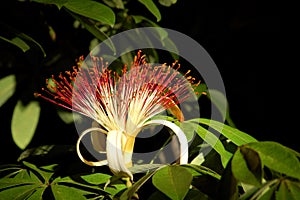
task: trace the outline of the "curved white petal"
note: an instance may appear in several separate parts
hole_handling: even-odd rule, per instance
[[[179,141],[180,145],[180,164],[187,164],[188,162],[188,142],[186,137],[184,133],[180,128],[180,127],[173,123],[169,121],[165,120],[150,120],[144,124],[144,126],[152,124],[160,124],[169,127],[176,135]]]
[[[114,130],[108,132],[107,137],[106,149],[107,153],[107,159],[109,168],[116,174],[119,175],[125,175],[129,176],[131,180],[133,180],[133,176],[126,166],[122,149],[122,136],[123,132],[122,131],[118,131]]]
[[[86,130],[82,132],[82,133],[78,139],[77,141],[76,148],[77,154],[81,161],[88,165],[93,166],[100,166],[107,165],[109,161],[105,160],[95,162],[86,160],[82,155],[80,151],[80,143],[83,137],[87,134],[93,131],[97,131],[101,133],[105,133],[106,131],[103,130],[103,129],[95,127],[87,129]]]

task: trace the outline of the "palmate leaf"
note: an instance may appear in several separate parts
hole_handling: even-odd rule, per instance
[[[241,194],[240,200],[246,200],[250,199],[257,200],[274,200],[272,199],[279,200],[285,199],[288,200],[298,200],[300,196],[300,182],[298,181],[292,180],[288,178],[281,178],[279,179],[274,179],[266,182],[259,188],[254,188],[255,190],[254,191],[250,191],[242,195]]]
[[[19,165],[7,165],[5,166],[1,166],[1,170],[0,171],[2,176],[5,176],[0,179],[0,199],[36,199],[41,199],[43,193],[47,186],[42,181],[38,176],[29,169],[27,169],[23,166]]]
[[[6,190],[0,191],[0,199],[6,200],[4,199],[11,200],[9,199],[18,200],[25,200],[23,199],[32,200],[36,200],[41,199],[46,187],[45,185],[35,184],[30,184],[26,185],[19,185]]]
[[[116,180],[111,180],[115,177],[110,175],[99,173],[92,173],[90,174],[76,174],[71,176],[61,177],[56,177],[51,184],[51,188],[52,192],[57,194],[59,199],[65,197],[64,194],[60,194],[65,190],[68,190],[65,192],[71,194],[71,191],[77,190],[76,195],[71,197],[74,199],[77,195],[80,200],[85,195],[98,197],[107,196],[113,196],[126,188],[126,185],[121,181],[119,176]],[[108,184],[109,179],[112,181]]]
[[[45,169],[41,168],[39,168],[33,164],[32,164],[28,162],[23,161],[23,164],[31,170],[31,172],[33,172],[39,176],[37,177],[41,180],[40,181],[46,184],[48,184],[50,182],[50,178],[53,176],[54,172],[53,170],[48,170],[46,165],[45,167],[44,165]]]
[[[300,182],[296,182],[288,179],[284,179],[286,180],[281,181],[281,183],[278,190],[275,195],[276,199],[281,200],[279,199],[284,199],[295,200],[299,199],[300,195]]]
[[[85,194],[86,195],[90,194],[89,193],[89,192],[72,187],[60,184],[53,184],[52,186],[51,184],[51,189],[56,200],[64,200],[68,199],[81,200],[86,200]]]

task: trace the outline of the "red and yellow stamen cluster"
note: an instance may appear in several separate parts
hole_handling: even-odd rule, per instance
[[[80,57],[77,66],[73,66],[73,71],[68,71],[60,74],[56,79],[53,75],[46,83],[48,88],[42,88],[43,94],[36,93],[35,95],[43,98],[51,102],[68,109],[82,114],[91,118],[96,121],[109,131],[112,130],[123,130],[126,132],[134,132],[147,120],[155,115],[180,103],[189,97],[191,87],[199,85],[194,83],[195,79],[188,75],[190,71],[182,76],[178,70],[180,66],[176,61],[170,67],[165,64],[154,66],[146,62],[145,56],[139,50],[129,68],[125,65],[120,75],[108,69],[108,64],[104,62],[102,58],[98,57],[91,57],[92,66],[88,66],[83,57]]]

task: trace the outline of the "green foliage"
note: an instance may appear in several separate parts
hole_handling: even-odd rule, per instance
[[[278,172],[294,178],[300,179],[300,164],[296,154],[288,148],[278,143],[269,141],[265,141],[267,142],[253,143],[249,143],[247,146],[258,153],[263,165],[267,166],[269,168]]]
[[[155,187],[160,191],[170,198],[176,200],[181,200],[185,197],[189,190],[190,185],[193,178],[191,173],[190,173],[185,169],[179,166],[168,166],[161,169],[153,176],[152,181]]]
[[[10,75],[5,77],[1,79],[0,80],[0,106],[1,106],[13,95],[15,91],[16,83],[15,77],[14,75]]]
[[[3,37],[1,35],[0,38],[1,39],[14,45],[18,47],[24,52],[28,51],[30,49],[29,45],[26,44],[26,42],[24,42],[21,38],[17,37],[12,38],[11,40]]]
[[[28,72],[35,71],[35,73],[27,73],[21,74],[20,81],[16,82],[16,74],[11,74],[0,79],[0,107],[5,104],[10,97],[15,94],[16,89],[20,84],[22,88],[28,87],[21,92],[16,92],[16,95],[19,99],[14,111],[11,127],[11,131],[14,141],[19,148],[24,149],[30,142],[34,136],[39,119],[40,107],[33,95],[37,88],[41,87],[35,74],[45,69],[52,70],[57,67],[56,65],[59,59],[63,59],[65,52],[47,56],[46,51],[42,45],[43,41],[38,42],[26,33],[23,32],[16,27],[13,27],[9,24],[2,24],[4,33],[1,32],[0,39],[21,50],[26,56],[30,56],[29,60],[36,65],[25,66]],[[118,0],[109,1],[105,0],[103,2],[88,0],[33,0],[25,3],[32,4],[44,14],[45,10],[49,9],[58,8],[58,13],[64,12],[74,19],[74,30],[79,32],[82,27],[96,39],[96,44],[103,42],[114,52],[116,52],[115,46],[110,39],[110,36],[122,31],[141,26],[153,26],[158,27],[160,26],[144,16],[144,12],[139,15],[129,15],[128,1]],[[163,45],[167,47],[174,52],[177,52],[177,48],[169,38],[167,32],[162,29],[157,29],[157,34]],[[157,21],[161,20],[160,11],[153,1],[138,1],[137,4],[144,6],[156,17]],[[56,31],[54,27],[50,26],[46,20],[45,23],[50,31],[48,33],[54,45],[58,37],[62,37]],[[121,55],[122,62],[127,63],[132,60],[132,55]],[[58,112],[64,122],[71,123],[66,113]],[[151,52],[152,56],[157,58],[158,54],[153,49]],[[132,42],[139,42],[137,38],[132,38]],[[28,105],[21,106],[21,101]],[[43,78],[46,74],[38,74]],[[163,5],[169,2],[159,2]],[[173,58],[177,58],[175,54],[172,54]],[[24,2],[19,2],[20,5],[25,4]],[[26,118],[26,122],[21,120]],[[58,47],[62,49],[67,47]],[[51,77],[48,82],[51,83]],[[148,45],[151,46],[150,40]],[[40,31],[36,34],[40,35]],[[43,58],[39,58],[41,54]],[[72,59],[75,60],[74,56]]]
[[[16,46],[20,49],[25,53],[26,52],[36,45],[40,50],[43,54],[44,57],[46,57],[46,53],[42,46],[36,41],[31,37],[24,33],[23,33],[11,28],[12,27],[7,27],[7,28],[11,35],[12,39],[1,36],[0,35],[0,39],[1,39],[11,44]]]
[[[120,177],[113,176],[104,168],[98,169],[91,167],[83,167],[76,161],[60,162],[57,164],[49,164],[39,165],[28,162],[31,158],[46,158],[53,155],[53,147],[38,147],[44,151],[42,152],[35,150],[25,151],[26,156],[21,155],[19,164],[4,165],[0,167],[0,197],[14,199],[40,199],[52,196],[56,199],[63,199],[72,197],[72,199],[86,199],[90,198],[101,199],[134,199],[140,197],[150,199],[236,199],[244,200],[251,199],[298,199],[300,192],[300,181],[299,177],[300,165],[298,153],[278,143],[269,141],[253,142],[238,146],[228,163],[222,172],[218,173],[204,163],[200,165],[196,164],[178,165],[161,165],[153,164],[136,166],[130,169],[135,173],[136,181],[132,185],[128,178],[124,179]],[[138,194],[143,187],[152,187],[155,192],[151,194]],[[59,147],[53,156],[57,156],[67,149]],[[68,166],[72,166],[72,170],[68,171]],[[212,161],[216,164],[216,160]]]
[[[155,4],[152,0],[137,0],[141,3],[156,17],[157,21],[160,21],[161,19],[161,15],[159,10]]]
[[[126,187],[122,182],[116,182],[112,183],[104,190],[105,183],[109,180],[110,176],[106,174],[98,173],[88,174],[84,175],[80,174],[64,177],[58,176],[59,170],[58,165],[37,166],[33,164],[24,161],[19,165],[3,166],[0,170],[2,177],[0,181],[0,199],[42,199],[52,196],[56,199],[67,199],[71,197],[74,199],[86,199],[87,196],[94,196],[98,198],[113,195]]]
[[[226,123],[204,118],[191,119],[183,122],[168,116],[165,119],[173,122],[180,126],[190,143],[189,164],[179,165],[175,163],[169,165],[148,163],[141,165],[137,164],[128,169],[134,174],[134,183],[127,179],[113,175],[107,167],[89,167],[84,165],[77,159],[72,160],[72,156],[76,154],[73,146],[46,145],[32,148],[27,148],[36,132],[42,107],[33,96],[33,90],[40,87],[37,80],[36,73],[46,69],[52,73],[58,73],[54,70],[60,58],[66,59],[67,48],[62,52],[49,54],[42,45],[43,41],[37,41],[28,34],[9,26],[4,26],[7,34],[1,35],[0,39],[25,54],[30,62],[26,66],[28,73],[24,74],[20,73],[6,75],[0,79],[0,108],[15,94],[11,123],[11,133],[16,146],[25,151],[20,156],[16,164],[7,164],[0,166],[0,199],[119,199],[123,200],[132,199],[176,199],[180,200],[213,199],[267,200],[272,199],[300,199],[300,170],[299,153],[278,143],[270,141],[259,141],[250,135],[236,128],[229,114],[229,107],[226,97],[218,91],[208,89],[204,83],[195,88],[198,98],[205,96],[218,108]],[[140,0],[135,3],[144,6],[156,21],[155,23],[143,13],[130,14],[129,1],[121,0],[104,0],[100,1],[82,0],[33,0],[27,3],[37,6],[38,9],[54,9],[69,16],[73,21],[74,30],[79,32],[85,30],[91,37],[90,46],[94,46],[101,42],[105,41],[112,51],[116,52],[115,46],[109,38],[113,35],[132,28],[144,26],[152,26],[159,27],[158,23],[162,18],[157,2],[163,6],[172,6],[177,0]],[[156,36],[162,44],[172,52],[172,57],[176,58],[178,50],[164,29],[157,29]],[[64,110],[57,110],[58,115],[66,124],[71,124],[73,120],[73,114]],[[52,26],[48,25],[49,31],[48,35],[54,44],[56,37],[61,37]],[[154,50],[149,49],[150,59],[157,60],[159,54]],[[132,62],[132,55],[121,55],[121,61]],[[144,37],[130,38],[137,43]],[[21,87],[21,92],[17,91],[17,85]],[[38,68],[31,66],[32,62],[36,64]],[[50,75],[46,74],[37,74],[43,77]],[[209,153],[203,155],[202,150]]]
[[[40,107],[38,102],[34,101],[29,102],[27,105],[23,105],[23,103],[19,100],[16,105],[14,109],[13,114],[11,126],[12,134],[13,139],[17,146],[22,149],[25,149],[32,139],[35,133],[36,128],[39,120],[40,111]],[[24,119],[32,119],[30,120],[26,120]]]

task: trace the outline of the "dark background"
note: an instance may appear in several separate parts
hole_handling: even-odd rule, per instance
[[[290,52],[294,42],[291,28],[288,24],[292,20],[286,19],[283,6],[274,2],[249,0],[239,0],[227,2],[211,0],[180,0],[175,4],[168,8],[160,6],[162,19],[158,24],[163,27],[172,29],[188,35],[204,47],[215,62],[223,78],[230,107],[231,116],[237,128],[261,140],[273,140],[300,151],[299,143],[296,137],[298,133],[296,129],[298,116],[297,109],[297,100],[296,63],[292,63],[293,57]],[[85,30],[73,32],[72,25],[73,19],[65,12],[60,12],[54,7],[50,9],[44,9],[45,13],[42,17],[34,5],[9,1],[9,3],[1,5],[2,9],[0,16],[0,31],[5,35],[5,24],[9,24],[28,34],[44,47],[49,57],[62,52],[65,56],[57,61],[57,66],[60,70],[73,64],[74,58],[87,53],[86,44],[93,37]],[[13,73],[22,79],[22,74],[30,74],[32,78],[25,80],[27,84],[32,85],[31,81],[41,81],[50,74],[51,70],[45,66],[48,60],[43,61],[41,55],[37,56],[30,52],[25,55],[14,47],[0,40],[0,77]],[[74,144],[76,137],[74,133],[74,127],[65,124],[58,118],[52,105],[47,102],[41,102],[42,108],[40,123],[30,147],[40,144]],[[32,93],[36,88],[27,89],[24,85],[17,88],[17,93],[5,105],[0,108],[1,129],[0,152],[0,162],[10,162],[15,160],[21,151],[13,143],[10,130],[10,124],[13,108],[18,98],[27,101],[34,97],[27,97],[28,92]],[[46,36],[47,30],[45,20],[57,31],[57,41],[54,45]],[[142,6],[134,6],[131,11],[141,14]],[[155,20],[150,13],[148,17]]]
[[[237,128],[261,140],[274,140],[300,151],[300,146],[297,138],[297,119],[299,119],[297,112],[297,83],[296,72],[298,63],[293,56],[299,51],[295,48],[295,31],[297,23],[293,17],[292,5],[288,5],[281,2],[271,1],[246,0],[226,1],[179,1],[169,10],[163,12],[162,26],[174,29],[186,34],[200,43],[212,57],[221,73],[224,82],[229,103],[231,116]]]

